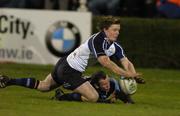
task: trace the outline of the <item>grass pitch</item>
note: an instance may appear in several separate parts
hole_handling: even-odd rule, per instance
[[[54,95],[54,91],[48,92],[49,93],[44,93],[30,89],[25,88],[16,86],[11,86],[4,89],[0,89],[0,116],[180,116],[180,72],[177,70],[171,70],[149,69],[138,69],[138,71],[142,72],[145,79],[147,83],[144,85],[138,85],[137,93],[133,97],[136,103],[137,104],[131,105],[124,104],[120,101],[114,104],[87,103],[78,102],[58,101],[49,99]],[[52,70],[52,66],[33,65],[13,64],[0,64],[0,74],[8,75],[14,77],[35,77],[38,79],[42,79]],[[89,74],[100,69],[105,71],[109,74],[112,74],[108,71],[99,67],[90,67],[85,74]]]

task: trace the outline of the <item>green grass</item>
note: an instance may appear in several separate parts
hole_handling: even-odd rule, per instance
[[[133,99],[137,102],[133,105],[124,104],[120,101],[114,104],[103,104],[91,103],[73,102],[59,101],[49,100],[54,95],[53,91],[47,93],[43,93],[30,89],[22,88],[24,87],[11,86],[4,89],[0,89],[0,116],[180,116],[180,72],[177,70],[172,70],[150,69],[138,69],[138,71],[142,72],[147,83],[144,85],[138,85],[138,89],[137,94],[133,95]],[[51,71],[53,67],[49,65],[49,66],[34,65],[12,64],[0,64],[0,73],[8,75],[14,77],[35,77],[38,79],[42,79]],[[90,74],[95,71],[101,69],[101,67],[91,67],[93,68],[88,68],[86,74]],[[108,70],[102,69],[109,74],[111,74]]]

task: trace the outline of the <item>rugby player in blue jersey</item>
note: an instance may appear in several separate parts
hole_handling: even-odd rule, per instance
[[[118,99],[122,101],[123,103],[134,104],[134,102],[131,97],[131,95],[126,93],[122,90],[119,82],[115,79],[106,75],[103,71],[99,71],[86,78],[96,90],[98,92],[99,96],[99,98],[97,102],[104,103],[113,103],[117,101]],[[74,93],[76,92],[70,93],[71,92],[64,93],[59,87],[55,92],[55,96],[52,97],[52,99],[63,101],[82,101],[81,99],[81,95],[78,93]],[[66,89],[68,89],[68,86],[64,85],[63,87]]]
[[[68,86],[69,84],[69,89],[81,94],[82,95],[81,99],[83,100],[81,101],[95,102],[99,99],[99,95],[92,85],[86,79],[82,78],[82,74],[85,70],[88,64],[88,62],[90,58],[94,58],[103,66],[107,68],[114,73],[120,76],[136,78],[139,80],[139,79],[143,82],[145,81],[141,78],[138,77],[142,74],[136,72],[134,66],[128,59],[125,55],[123,50],[121,46],[116,42],[118,38],[120,30],[120,20],[121,19],[109,16],[108,17],[104,17],[100,24],[100,30],[98,33],[94,34],[90,37],[82,44],[71,53],[67,56],[60,58],[60,59],[55,66],[53,70],[44,80],[40,81],[35,78],[13,78],[2,75],[0,77],[0,87],[3,88],[7,86],[14,85],[23,86],[29,88],[36,89],[44,92],[49,91],[53,89],[66,83]],[[120,67],[109,58],[114,56],[123,67],[122,68]]]

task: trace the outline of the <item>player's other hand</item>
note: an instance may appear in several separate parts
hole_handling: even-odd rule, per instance
[[[137,83],[141,84],[145,84],[146,83],[144,79],[141,77],[134,77]]]
[[[131,78],[138,77],[142,76],[142,74],[140,73],[136,73],[128,72],[127,75],[127,77],[133,77]]]
[[[146,83],[144,79],[141,77],[139,76],[142,76],[142,73],[136,73],[128,72],[128,77],[130,78],[134,78],[135,79],[137,83],[141,84],[145,84]]]

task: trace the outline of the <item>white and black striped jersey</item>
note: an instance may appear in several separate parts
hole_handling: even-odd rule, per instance
[[[89,59],[93,57],[97,59],[99,56],[104,55],[111,57],[112,56],[120,60],[121,58],[125,57],[124,52],[122,48],[117,42],[112,42],[111,44],[108,40],[107,42],[107,35],[106,37],[105,32],[102,31],[93,35],[87,40],[77,48],[70,54],[68,55],[67,60],[67,61],[70,66],[78,71],[82,72],[86,70],[85,69],[88,63]]]

